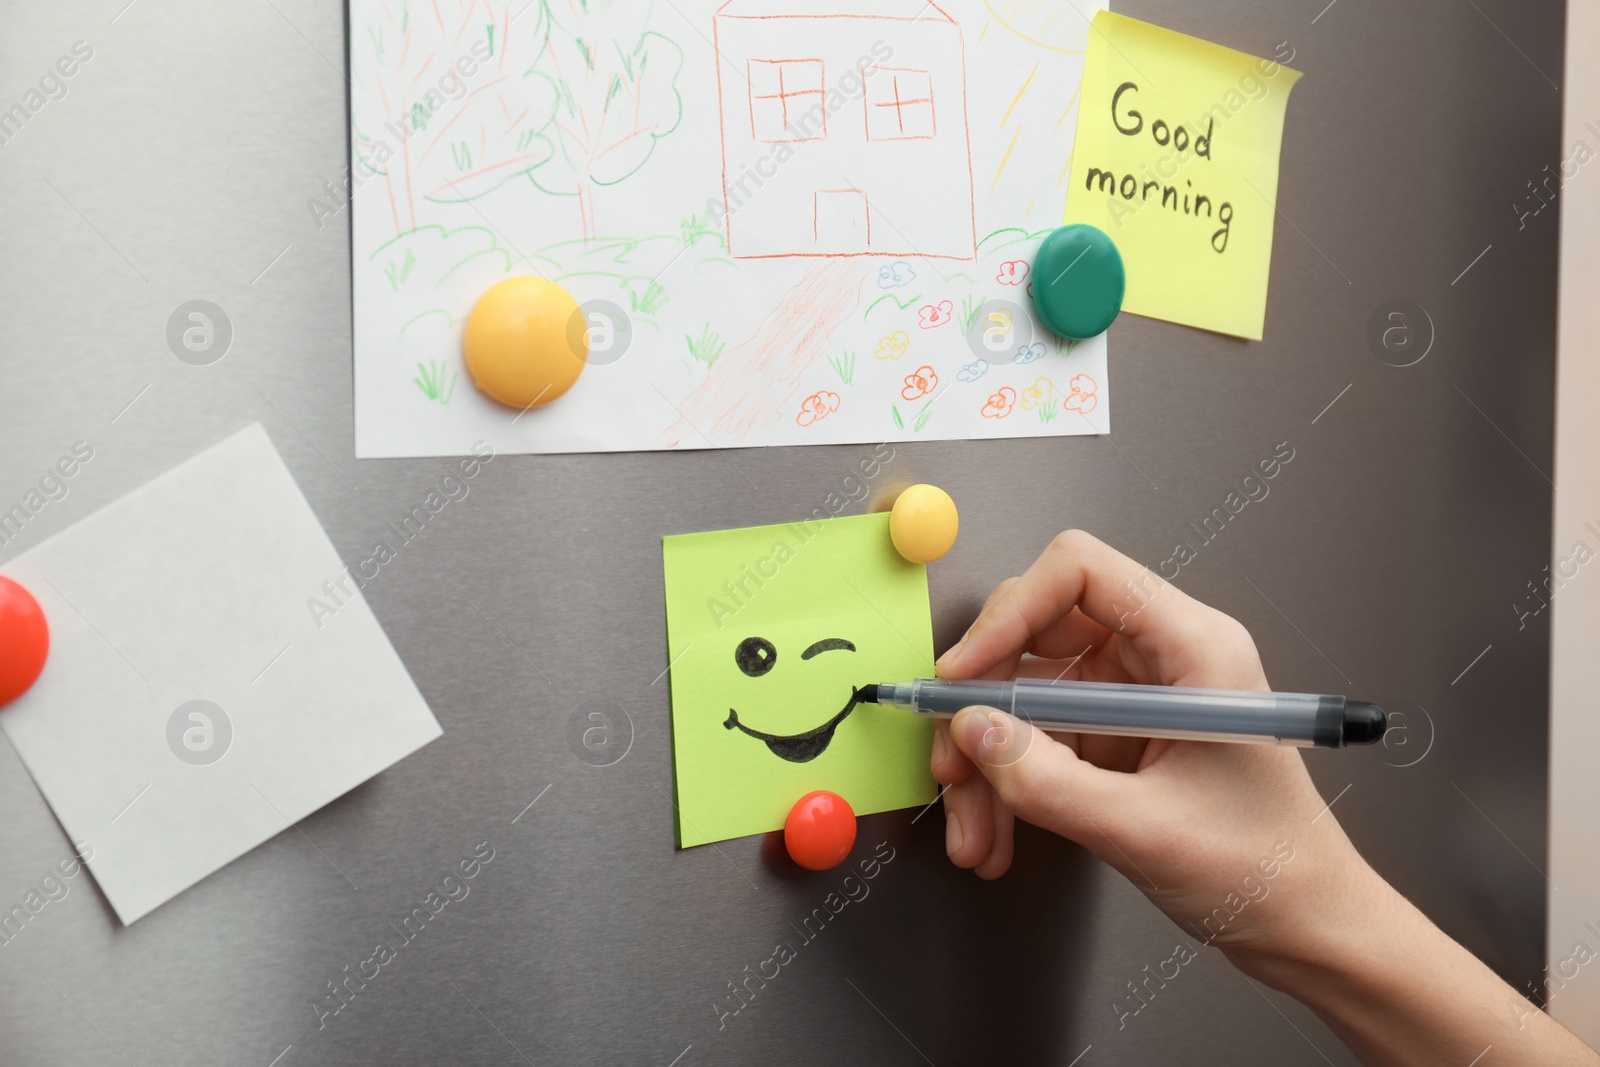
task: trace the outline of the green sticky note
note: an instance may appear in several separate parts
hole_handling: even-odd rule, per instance
[[[933,674],[931,619],[925,566],[906,561],[892,547],[886,513],[667,537],[663,542],[679,845],[685,847],[779,829],[795,801],[813,789],[842,795],[858,815],[927,804],[937,795],[929,767],[932,725],[909,714],[854,700],[856,687]]]

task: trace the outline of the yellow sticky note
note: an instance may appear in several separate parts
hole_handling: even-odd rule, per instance
[[[1262,336],[1274,224],[1282,129],[1289,92],[1301,74],[1279,64],[1103,10],[1094,17],[1088,49],[1064,222],[1092,224],[1112,236],[1126,268],[1125,311],[1252,339]]]

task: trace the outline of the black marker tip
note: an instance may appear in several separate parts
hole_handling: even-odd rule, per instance
[[[878,693],[879,687],[876,683],[857,688],[857,698],[860,702],[873,703],[878,703]]]
[[[1386,714],[1378,705],[1368,702],[1351,700],[1347,702],[1342,731],[1343,744],[1368,744],[1378,742],[1383,738],[1388,725]]]

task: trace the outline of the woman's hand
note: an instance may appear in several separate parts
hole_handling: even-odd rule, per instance
[[[1191,939],[1220,947],[1240,969],[1306,1002],[1367,1064],[1412,1067],[1448,1063],[1600,1064],[1600,1057],[1518,994],[1405,900],[1361,859],[1312,783],[1296,750],[1272,746],[1046,733],[1002,712],[975,706],[938,727],[931,760],[934,776],[946,785],[947,849],[953,861],[989,879],[1002,875],[1012,862],[1014,815],[1084,845],[1139,886]],[[1188,596],[1088,534],[1072,530],[1057,537],[1026,573],[999,586],[963,639],[940,659],[938,672],[947,679],[1043,677],[1234,689],[1268,689],[1254,642],[1238,622]]]
[[[1244,955],[1270,953],[1283,938],[1301,936],[1304,918],[1352,903],[1338,898],[1370,874],[1314,787],[1296,750],[1272,746],[1045,733],[1010,715],[987,708],[969,708],[938,728],[933,748],[932,773],[946,787],[947,851],[954,862],[988,879],[1001,876],[1012,862],[1014,815],[1080,843],[1125,875],[1192,937]],[[1260,690],[1269,688],[1251,636],[1236,620],[1189,597],[1142,566],[1080,530],[1059,535],[1023,576],[1001,583],[965,636],[939,660],[938,673],[949,680],[1027,676],[1112,682]]]

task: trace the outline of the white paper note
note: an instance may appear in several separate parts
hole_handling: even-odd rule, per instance
[[[35,595],[47,617],[52,643],[44,672],[29,692],[0,711],[0,724],[73,841],[88,844],[89,868],[124,924],[136,920],[217,869],[439,736],[441,730],[260,424],[255,423],[6,564],[2,571]],[[313,615],[307,604],[313,596],[336,610]],[[342,579],[347,588],[331,598],[323,584]]]
[[[1075,344],[1052,336],[1034,319],[1028,289],[1033,252],[1062,217],[1089,21],[1106,3],[1038,0],[592,0],[586,4],[515,0],[441,0],[428,6],[352,0],[350,44],[353,170],[306,203],[318,226],[338,225],[352,203],[357,455],[464,454],[481,438],[508,452],[608,451],[1108,433],[1105,337]],[[549,405],[522,413],[495,404],[472,386],[460,353],[461,325],[478,296],[511,275],[541,275],[566,287],[585,310],[574,330],[590,342],[589,364],[571,390]]]

